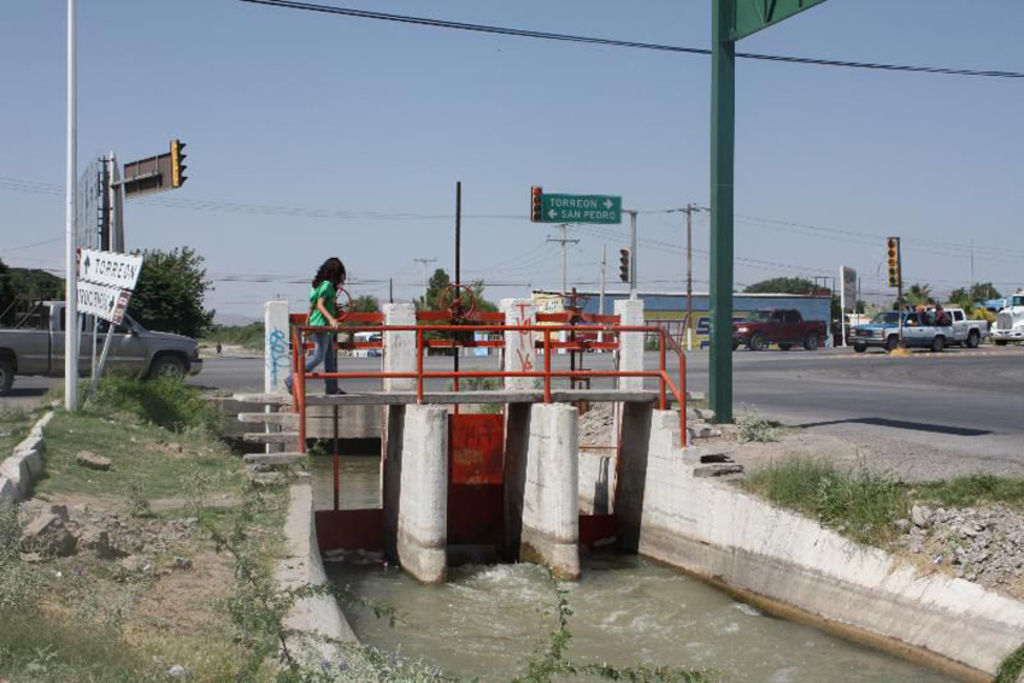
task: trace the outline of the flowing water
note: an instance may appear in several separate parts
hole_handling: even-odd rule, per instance
[[[693,578],[640,557],[609,554],[585,555],[581,581],[562,585],[572,610],[570,657],[581,662],[605,662],[618,666],[644,664],[714,670],[723,681],[821,682],[948,681],[947,677],[882,653],[852,644],[809,626],[771,617]],[[455,675],[490,681],[506,681],[523,672],[530,656],[546,643],[547,636],[555,627],[556,594],[546,573],[534,565],[465,565],[450,569],[448,582],[439,586],[422,586],[395,567],[384,567],[379,559],[364,556],[343,562],[325,563],[332,581],[348,585],[358,595],[392,604],[399,612],[399,622],[394,628],[361,609],[346,612],[353,629],[364,643],[433,662]],[[374,458],[343,459],[341,508],[378,505],[378,461]],[[317,507],[331,507],[330,459],[314,459]]]

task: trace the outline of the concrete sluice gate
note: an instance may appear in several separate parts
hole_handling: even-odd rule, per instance
[[[382,445],[380,509],[317,510],[317,533],[321,551],[354,550],[381,551],[422,583],[444,581],[450,557],[465,554],[544,564],[559,578],[578,578],[580,571],[579,548],[620,541],[636,550],[642,494],[635,489],[644,476],[630,476],[630,472],[644,465],[654,422],[665,432],[655,442],[678,447],[680,435],[677,413],[655,410],[651,401],[624,404],[622,425],[623,457],[633,464],[616,469],[613,457],[581,455],[578,446],[578,409],[570,404],[511,403],[501,414],[451,413],[446,406],[410,404],[386,407],[386,431]]]

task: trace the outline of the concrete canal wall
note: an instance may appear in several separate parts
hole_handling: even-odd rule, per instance
[[[1002,660],[1024,641],[1024,603],[972,583],[939,573],[925,575],[885,551],[856,544],[812,520],[775,506],[728,483],[694,477],[695,456],[679,447],[679,421],[673,412],[654,410],[645,449],[640,442],[646,426],[641,415],[624,416],[622,456],[614,505],[619,527],[619,540],[642,554],[709,579],[730,590],[782,604],[826,623],[834,629],[912,657],[943,659],[961,676],[977,677],[980,672],[993,675]],[[627,438],[630,428],[636,438]]]

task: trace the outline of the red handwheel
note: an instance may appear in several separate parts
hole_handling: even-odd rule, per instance
[[[441,292],[438,298],[439,308],[447,308],[449,311],[453,320],[461,320],[472,316],[477,310],[476,294],[469,285],[461,284],[457,285],[451,284]],[[463,304],[459,290],[464,290],[469,296],[469,305],[468,310]],[[451,299],[450,303],[447,298]]]

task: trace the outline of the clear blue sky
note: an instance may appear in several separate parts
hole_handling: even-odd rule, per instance
[[[184,188],[126,206],[128,248],[192,246],[205,256],[215,287],[208,302],[223,314],[259,316],[262,301],[279,294],[302,301],[316,265],[329,254],[342,257],[354,278],[375,281],[351,289],[387,298],[387,277],[394,277],[399,299],[419,294],[420,257],[437,257],[441,266],[452,269],[454,183],[463,180],[464,271],[493,283],[491,299],[561,285],[560,252],[544,239],[555,230],[528,222],[528,187],[539,183],[548,191],[620,194],[627,207],[650,210],[708,203],[710,61],[705,57],[457,32],[257,6],[231,0],[91,0],[79,2],[79,164],[112,148],[125,161],[165,151],[172,136],[187,142],[189,179]],[[975,242],[975,279],[996,281],[1005,290],[1024,285],[1022,210],[1024,81],[873,72],[741,60],[738,65],[736,209],[737,214],[855,233],[903,235],[905,276],[944,292],[970,279],[969,242]],[[62,267],[63,204],[58,189],[64,178],[65,3],[61,0],[6,0],[0,7],[0,128],[3,132],[0,160],[0,258],[13,266]],[[833,0],[739,44],[742,51],[857,60],[1024,71],[1024,4],[1016,0]],[[336,0],[335,5],[611,38],[705,47],[710,43],[710,0],[514,2],[443,0],[434,2]],[[888,293],[882,283],[882,239],[741,219],[736,224],[737,283],[781,275],[834,275],[842,263],[859,269],[867,292]],[[641,287],[678,290],[683,287],[683,253],[682,214],[642,214]],[[626,226],[574,231],[581,243],[570,251],[570,280],[588,288],[598,281],[602,244],[609,247],[609,283],[617,283],[617,255],[627,236]],[[707,287],[708,220],[704,214],[695,222],[695,288]],[[292,207],[303,211],[267,211],[259,206]],[[231,281],[265,275],[273,282]]]

